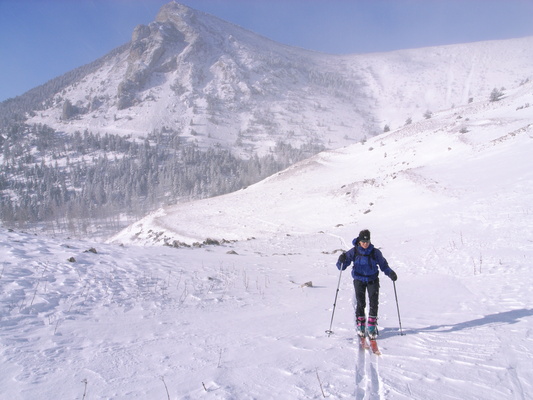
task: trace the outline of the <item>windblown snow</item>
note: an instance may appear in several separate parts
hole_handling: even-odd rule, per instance
[[[533,315],[532,285],[533,167],[533,89],[530,81],[509,92],[498,102],[477,102],[439,112],[430,118],[335,151],[325,152],[250,187],[228,195],[162,209],[126,229],[106,243],[40,236],[16,231],[0,230],[0,364],[0,397],[4,399],[321,399],[532,399]],[[348,249],[353,237],[363,228],[371,229],[373,243],[380,248],[399,278],[395,286],[382,274],[379,320],[381,357],[359,349],[354,331],[353,286],[348,272],[340,274],[334,265],[340,251]],[[176,242],[193,244],[208,238],[219,241],[220,245],[171,247]],[[334,315],[333,306],[338,283],[339,288]]]

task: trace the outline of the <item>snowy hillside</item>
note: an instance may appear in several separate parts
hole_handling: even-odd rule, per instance
[[[532,398],[533,314],[531,261],[533,257],[533,167],[533,89],[531,81],[506,94],[499,102],[477,102],[437,113],[433,117],[355,145],[320,154],[244,190],[225,196],[167,208],[136,223],[107,244],[39,236],[0,230],[0,364],[0,398],[17,400],[40,398],[125,399],[354,399],[421,400],[473,399],[486,400]],[[348,272],[340,274],[334,266],[340,250],[348,248],[353,237],[363,228],[371,229],[374,244],[381,249],[400,279],[396,282],[400,319],[392,283],[382,275],[380,305],[380,358],[360,349],[354,341],[353,285]],[[208,238],[228,240],[223,245],[185,248],[161,246],[164,241],[196,242]],[[337,283],[341,282],[334,320],[330,322]],[[326,335],[331,323],[334,335]]]
[[[487,99],[494,87],[514,90],[524,80],[532,78],[533,38],[465,44],[373,54],[343,56],[323,54],[282,45],[214,17],[172,2],[163,7],[153,23],[135,28],[130,45],[106,58],[100,67],[60,90],[44,102],[44,109],[34,110],[30,123],[43,123],[63,132],[86,131],[144,137],[155,130],[170,130],[184,140],[195,141],[205,146],[217,144],[230,148],[236,154],[247,157],[254,153],[265,154],[279,139],[298,147],[306,142],[320,143],[329,148],[337,148],[382,132],[386,124],[393,129],[403,125],[407,119],[422,120],[424,114]]]
[[[248,188],[222,196],[168,207],[151,214],[114,237],[117,242],[134,242],[146,244],[182,242],[190,244],[208,239],[223,240],[245,240],[249,238],[300,233],[305,234],[334,230],[338,226],[367,224],[375,219],[394,220],[396,226],[414,225],[418,229],[437,229],[432,222],[432,215],[446,213],[450,218],[449,224],[461,226],[472,222],[483,237],[490,233],[497,239],[502,225],[494,223],[494,210],[485,208],[485,201],[499,210],[512,208],[516,198],[521,208],[523,200],[531,197],[531,188],[525,183],[530,182],[533,174],[530,161],[533,120],[533,98],[531,81],[498,102],[480,102],[438,113],[431,118],[344,148],[321,153]],[[486,213],[486,221],[472,221],[472,216],[480,212]],[[418,213],[420,218],[403,220],[404,214],[409,216]],[[523,234],[530,229],[526,224]]]
[[[531,300],[531,240],[508,228],[514,249],[500,246],[490,251],[491,235],[474,238],[485,246],[473,248],[468,227],[463,230],[463,243],[458,233],[453,244],[447,236],[452,229],[444,216],[435,215],[432,222],[442,228],[436,239],[442,239],[438,248],[424,248],[425,231],[404,228],[395,243],[390,242],[384,251],[398,273],[397,290],[404,336],[399,336],[399,323],[392,284],[386,277],[381,283],[380,358],[362,351],[352,341],[354,336],[351,280],[346,272],[342,276],[332,335],[327,337],[338,274],[333,264],[341,241],[330,235],[293,235],[194,250],[163,247],[123,247],[0,232],[1,271],[0,398],[16,400],[39,398],[106,399],[167,399],[167,389],[171,399],[320,399],[324,396],[336,399],[526,399],[531,397],[533,308]],[[376,221],[375,243],[382,243],[390,223]],[[410,253],[403,245],[407,240],[419,243],[417,253]],[[301,286],[311,280],[314,287]]]

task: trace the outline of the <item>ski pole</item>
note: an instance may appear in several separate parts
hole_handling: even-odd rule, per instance
[[[335,333],[331,330],[332,328],[333,319],[334,315],[336,306],[337,298],[339,290],[342,272],[343,271],[342,268],[340,270],[338,283],[336,291],[335,297],[332,314],[331,319],[330,326],[329,330],[324,331],[328,334],[328,338],[331,334]]]
[[[396,302],[398,315],[399,320],[400,334],[402,337],[404,334],[402,328],[401,322],[400,313],[399,307],[397,294],[395,282],[393,281],[394,290]]]

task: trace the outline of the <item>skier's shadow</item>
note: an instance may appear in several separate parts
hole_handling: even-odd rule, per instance
[[[380,331],[379,335],[382,339],[387,337],[396,336],[402,334],[418,334],[424,332],[433,332],[446,333],[470,329],[474,329],[479,326],[492,324],[496,325],[501,324],[514,324],[519,322],[521,318],[533,316],[533,309],[519,309],[499,313],[491,314],[481,318],[463,322],[452,325],[448,324],[434,325],[423,328],[414,329],[414,328],[401,331],[397,328],[384,328]]]

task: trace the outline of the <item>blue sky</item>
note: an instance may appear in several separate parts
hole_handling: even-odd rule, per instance
[[[182,0],[178,2],[236,24],[279,42],[322,52],[340,54],[382,52],[400,49],[533,36],[533,0]],[[118,46],[129,41],[134,27],[139,24],[147,24],[154,20],[159,8],[170,0],[0,0],[0,101],[19,95],[64,73],[99,58]]]

